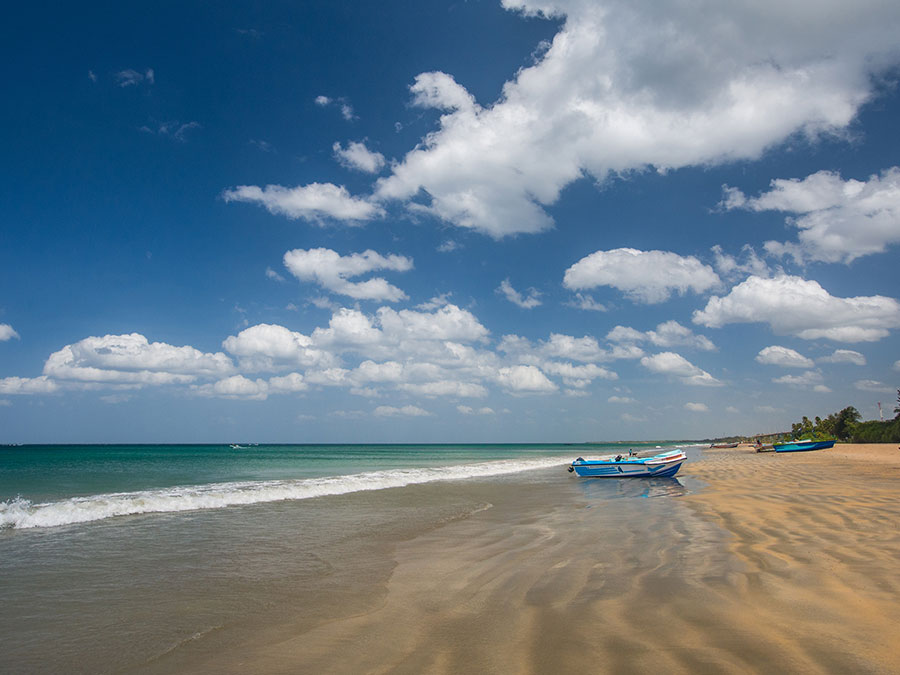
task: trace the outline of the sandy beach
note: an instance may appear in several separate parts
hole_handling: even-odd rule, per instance
[[[673,482],[624,481],[622,499],[609,499],[610,483],[552,476],[529,486],[502,483],[491,488],[490,508],[400,543],[393,552],[395,568],[386,582],[373,581],[363,609],[313,625],[281,626],[277,632],[247,634],[213,650],[190,646],[150,665],[151,672],[506,673],[611,672],[779,672],[900,673],[900,581],[897,574],[900,557],[900,450],[895,446],[841,446],[815,453],[757,454],[750,447],[707,451],[683,468],[682,483],[702,487],[688,490]]]

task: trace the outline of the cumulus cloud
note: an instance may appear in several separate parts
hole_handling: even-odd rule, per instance
[[[718,274],[723,278],[733,280],[737,278],[752,275],[765,277],[770,275],[768,265],[761,259],[751,245],[745,244],[741,250],[740,256],[736,256],[725,253],[721,245],[716,245],[711,248],[714,256],[714,266]]]
[[[313,282],[332,292],[359,299],[376,300],[395,302],[407,297],[403,291],[379,277],[360,282],[353,282],[348,279],[378,270],[407,271],[413,268],[413,261],[403,256],[392,254],[385,256],[371,250],[344,256],[331,249],[318,248],[309,250],[297,249],[284,253],[284,266],[299,280]]]
[[[841,349],[837,349],[829,356],[819,358],[818,361],[828,363],[848,363],[860,366],[866,365],[866,360],[863,354],[853,350]]]
[[[514,304],[524,309],[531,309],[541,305],[540,292],[533,288],[529,288],[527,297],[523,295],[515,289],[507,278],[502,281],[500,287],[496,288],[496,292],[501,294],[508,300]]]
[[[824,379],[821,373],[814,371],[807,371],[800,375],[786,375],[772,379],[772,383],[783,384],[800,389],[812,389],[818,392],[828,392],[832,391],[828,387],[824,385]]]
[[[310,337],[298,332],[291,331],[284,326],[269,324],[259,324],[242,330],[237,336],[230,336],[223,341],[223,347],[230,353],[238,357],[242,370],[249,371],[274,371],[298,366],[311,367],[328,367],[335,364],[335,357],[330,353],[316,347]]]
[[[814,361],[792,349],[781,346],[770,346],[761,350],[755,358],[756,361],[762,364],[793,368],[810,368],[814,367]]]
[[[531,365],[520,365],[501,368],[496,373],[496,380],[505,390],[516,393],[547,393],[559,390],[558,386],[548,379],[540,369]]]
[[[348,168],[372,174],[378,173],[385,165],[385,158],[381,153],[370,151],[363,142],[351,142],[344,149],[338,141],[333,146],[334,155],[342,165]]]
[[[608,397],[607,401],[610,403],[623,404],[627,404],[636,403],[636,400],[630,397],[624,396],[613,395],[613,396]]]
[[[20,338],[19,334],[15,331],[11,325],[7,324],[0,324],[0,342],[7,341],[14,338],[19,339]]]
[[[542,366],[543,371],[549,374],[562,377],[566,386],[581,388],[588,386],[595,379],[618,380],[617,373],[593,364],[574,365],[570,363],[550,362],[545,362]]]
[[[191,390],[195,395],[207,397],[231,399],[256,400],[265,400],[268,395],[268,383],[263,379],[251,380],[241,375],[235,375],[219,380],[213,383],[198,385],[192,385]]]
[[[312,183],[308,185],[289,188],[278,185],[269,185],[264,188],[251,185],[244,185],[225,190],[221,196],[227,202],[239,202],[254,203],[264,207],[272,214],[285,216],[291,219],[302,219],[319,224],[325,219],[333,219],[347,222],[351,224],[383,216],[384,212],[383,208],[367,200],[352,196],[345,187],[327,183]]]
[[[58,384],[45,375],[33,378],[13,377],[0,378],[0,394],[7,395],[21,395],[53,393],[59,389]]]
[[[473,409],[472,407],[463,405],[458,405],[456,410],[460,413],[464,415],[494,415],[495,411],[489,407],[484,407],[477,409]]]
[[[896,389],[884,383],[873,380],[859,380],[854,383],[854,387],[862,391],[866,391],[878,393],[885,393],[889,394],[894,393]]]
[[[447,72],[420,73],[411,87],[413,104],[443,111],[437,128],[403,158],[376,188],[378,198],[411,201],[424,193],[427,203],[418,205],[445,221],[496,237],[545,230],[554,224],[544,207],[554,203],[566,185],[588,175],[601,182],[608,176],[653,167],[662,170],[753,158],[799,131],[811,136],[842,131],[872,94],[872,74],[895,59],[898,10],[889,0],[864,0],[862,5],[830,4],[827,11],[811,11],[805,4],[703,1],[694,3],[609,0],[605,2],[504,0],[504,7],[525,13],[566,18],[563,26],[533,65],[519,70],[495,103],[483,106]]]
[[[666,301],[675,290],[682,296],[688,291],[702,293],[718,286],[721,282],[713,269],[691,256],[684,257],[671,252],[659,251],[643,251],[627,248],[621,248],[608,251],[598,251],[583,258],[566,270],[563,285],[572,290],[580,290],[603,286],[610,286],[621,291],[630,299],[636,302],[651,304]]]
[[[799,261],[809,260],[849,263],[862,256],[884,252],[889,245],[900,243],[900,167],[892,167],[863,181],[851,179],[844,181],[837,172],[821,171],[801,179],[776,179],[771,182],[772,190],[754,198],[748,198],[739,190],[725,186],[725,196],[722,203],[728,209],[740,208],[756,211],[774,210],[792,214],[786,221],[798,229],[798,243],[766,242],[766,250],[774,254],[790,254]]]
[[[709,408],[706,404],[694,402],[688,402],[684,404],[684,409],[693,412],[709,412]]]
[[[59,380],[72,380],[87,382],[145,384],[189,383],[200,377],[206,378],[226,375],[234,371],[234,366],[230,358],[223,353],[205,353],[190,346],[177,347],[161,342],[149,342],[145,336],[136,333],[121,335],[108,335],[101,337],[89,337],[64,347],[50,355],[44,365],[43,374]]]
[[[679,354],[672,352],[662,352],[654,355],[643,357],[640,361],[641,365],[653,372],[677,377],[683,384],[701,386],[723,386],[721,382],[705,371],[696,366]]]
[[[584,362],[607,361],[614,358],[610,352],[602,348],[596,338],[586,335],[580,338],[565,334],[551,333],[547,341],[540,340],[536,345],[525,338],[515,335],[507,335],[503,337],[499,345],[498,350],[520,360],[538,362],[545,359],[566,359]]]
[[[484,398],[488,393],[485,387],[477,383],[447,380],[419,383],[403,383],[399,385],[399,389],[415,395],[430,397],[447,396],[461,398]]]
[[[607,334],[606,339],[611,342],[628,344],[644,341],[648,341],[657,346],[665,348],[678,347],[694,348],[704,351],[715,351],[716,347],[707,337],[694,334],[692,330],[673,320],[657,324],[656,330],[642,332],[633,328],[617,325]]]
[[[735,287],[725,297],[712,297],[703,310],[694,311],[693,322],[715,329],[731,323],[768,323],[776,334],[791,335],[804,339],[816,339],[823,338],[841,342],[877,341],[888,335],[890,329],[900,326],[900,304],[894,299],[882,296],[870,296],[843,298],[833,297],[817,282],[783,274],[772,278],[751,277]]]
[[[401,406],[403,407],[383,406],[379,406],[375,409],[373,414],[377,416],[390,417],[418,417],[431,416],[431,413],[419,407],[412,405]]]

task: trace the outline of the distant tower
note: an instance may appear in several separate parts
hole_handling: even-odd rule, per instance
[[[882,406],[881,401],[877,403],[879,411],[880,421],[884,422]]]

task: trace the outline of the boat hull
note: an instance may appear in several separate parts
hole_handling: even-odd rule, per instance
[[[773,444],[775,452],[797,452],[817,450],[831,448],[834,446],[835,440],[828,441],[802,441],[787,443],[779,443]]]
[[[686,455],[681,451],[674,451],[646,458],[622,457],[618,460],[614,457],[586,460],[580,458],[571,464],[571,469],[580,477],[598,478],[655,477],[674,477],[686,460]]]

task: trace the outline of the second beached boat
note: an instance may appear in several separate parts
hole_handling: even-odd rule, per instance
[[[775,452],[784,452],[807,451],[830,448],[834,446],[835,440],[829,440],[817,441],[813,440],[801,440],[785,443],[774,443],[773,445]]]
[[[686,459],[685,453],[681,450],[674,450],[647,457],[639,457],[633,453],[626,455],[611,455],[594,459],[584,459],[580,457],[571,463],[568,470],[582,477],[670,477],[676,474]]]

